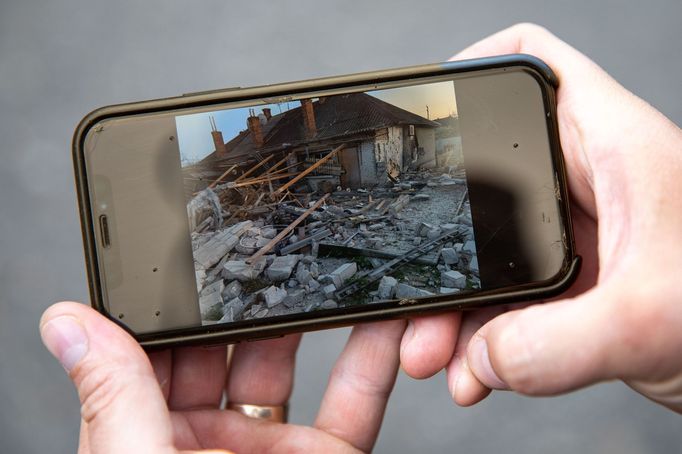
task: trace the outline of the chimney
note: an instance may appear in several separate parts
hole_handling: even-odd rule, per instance
[[[247,119],[247,126],[252,136],[252,141],[255,147],[258,148],[262,147],[264,143],[264,139],[261,124],[259,117],[255,115],[255,113],[251,108],[250,115]]]
[[[263,114],[267,120],[268,121],[270,120],[271,116],[271,109],[269,108],[263,108],[262,110]]]
[[[303,119],[305,131],[305,136],[307,139],[311,139],[315,137],[316,133],[316,127],[315,118],[312,101],[311,99],[301,99],[301,106],[303,114]]]
[[[223,138],[222,132],[218,130],[215,121],[215,119],[211,116],[209,119],[211,126],[211,133],[213,140],[216,152],[216,157],[221,158],[225,156],[227,150]]]

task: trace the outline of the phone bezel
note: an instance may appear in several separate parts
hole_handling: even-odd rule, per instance
[[[454,310],[467,310],[484,306],[544,298],[560,293],[571,285],[580,269],[580,257],[576,256],[568,199],[567,181],[559,139],[556,115],[556,96],[557,78],[547,65],[536,57],[521,54],[426,65],[248,88],[218,90],[162,99],[103,107],[86,115],[76,129],[72,146],[75,178],[85,253],[85,261],[92,306],[125,328],[146,348],[159,348],[178,345],[201,344],[220,344],[275,337],[294,332],[318,330],[357,323]],[[325,90],[427,77],[514,67],[521,67],[533,75],[540,85],[547,115],[546,119],[551,152],[559,182],[560,202],[559,207],[566,236],[566,264],[557,275],[545,281],[504,288],[478,292],[474,295],[451,300],[444,296],[418,300],[409,299],[401,300],[398,305],[350,313],[325,315],[299,320],[289,320],[289,316],[282,317],[265,326],[246,326],[235,328],[228,325],[216,325],[165,331],[157,333],[135,334],[107,312],[103,303],[103,291],[97,257],[97,248],[84,155],[84,141],[89,130],[101,121],[118,117],[162,112],[195,107],[206,107],[225,103],[259,98],[292,95],[318,90]]]

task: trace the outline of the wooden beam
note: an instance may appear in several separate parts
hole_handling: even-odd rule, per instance
[[[209,188],[213,188],[230,173],[237,167],[237,164],[234,164],[227,170],[222,174],[212,183],[207,187]]]
[[[251,257],[246,259],[246,263],[251,264],[267,253],[299,224],[309,216],[313,212],[320,207],[329,196],[329,194],[326,194],[318,200],[314,205],[309,208],[288,226],[284,229]]]
[[[268,169],[267,170],[266,174],[270,174],[271,173],[290,158],[292,156],[293,152],[292,152],[288,154],[282,159],[276,163]],[[281,169],[281,170],[285,170],[286,168],[285,169]]]
[[[228,182],[232,184],[228,188],[236,188],[258,184],[263,183],[267,183],[267,182],[279,179],[288,178],[297,174],[295,173],[285,173],[287,174],[276,175],[265,177],[259,177],[239,182]]]
[[[274,154],[269,156],[262,161],[261,161],[243,174],[235,180],[235,183],[240,181],[242,180],[269,161],[271,159],[274,157]]]
[[[287,190],[291,186],[300,180],[330,159],[346,146],[343,144],[334,149],[328,154],[319,160],[309,167],[304,170],[291,180],[276,190],[274,194],[279,194]]]

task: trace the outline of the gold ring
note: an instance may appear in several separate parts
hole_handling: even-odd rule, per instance
[[[243,404],[228,402],[227,409],[238,412],[248,417],[258,419],[281,423],[286,423],[288,418],[288,403],[283,405],[277,406]]]

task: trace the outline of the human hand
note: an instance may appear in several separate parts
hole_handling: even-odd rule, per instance
[[[226,347],[193,347],[155,352],[147,355],[125,331],[89,307],[76,303],[58,303],[44,312],[40,325],[42,340],[68,372],[77,389],[81,403],[81,433],[79,454],[199,452],[228,452],[345,452],[370,451],[376,441],[387,401],[394,383],[399,363],[398,344],[404,329],[404,321],[391,321],[356,326],[334,367],[313,428],[249,418],[233,411],[219,409],[224,390],[231,401],[259,405],[278,406],[287,403],[292,390],[295,354],[301,335],[291,335],[280,339],[237,344],[228,368]]]
[[[596,382],[619,379],[646,396],[678,412],[682,412],[682,308],[682,287],[678,281],[682,274],[682,133],[679,127],[617,83],[595,63],[541,27],[524,23],[490,36],[452,58],[463,59],[513,53],[533,54],[546,62],[559,78],[557,113],[561,142],[567,167],[577,252],[584,257],[583,269],[576,284],[560,300],[527,307],[514,306],[419,318],[410,321],[401,344],[401,363],[408,375],[423,379],[446,367],[450,392],[458,405],[469,406],[485,398],[492,389],[507,389],[530,395],[552,395],[567,392]]]

